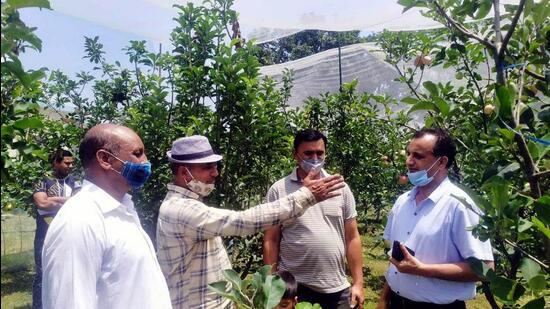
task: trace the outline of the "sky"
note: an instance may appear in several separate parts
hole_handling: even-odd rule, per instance
[[[105,50],[108,62],[120,61],[124,66],[129,64],[122,49],[128,45],[130,40],[146,40],[149,51],[158,51],[159,44],[163,44],[163,51],[170,49],[169,34],[176,24],[173,19],[177,14],[177,10],[171,6],[177,1],[171,0],[50,0],[52,10],[42,10],[31,8],[21,10],[21,17],[29,26],[38,27],[36,34],[43,40],[43,49],[41,53],[29,52],[21,56],[26,69],[36,69],[42,67],[61,70],[72,76],[81,71],[91,71],[93,67],[86,59],[81,59],[84,55],[84,36],[92,37],[99,36]],[[356,29],[368,32],[381,30],[382,28],[425,27],[426,19],[413,10],[409,11],[402,15],[403,8],[396,4],[397,0],[268,0],[235,0],[233,8],[239,12],[239,20],[244,37],[249,38],[253,32],[258,34],[260,27],[272,27],[276,33],[293,33],[300,29],[346,30]],[[201,1],[193,0],[195,4]]]

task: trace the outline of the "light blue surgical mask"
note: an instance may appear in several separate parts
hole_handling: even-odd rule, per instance
[[[325,162],[324,159],[316,159],[318,160],[312,159],[302,159],[299,164],[302,169],[307,173],[308,173],[312,170],[316,173],[320,171],[323,167]]]
[[[414,172],[410,172],[410,170],[407,174],[408,178],[411,184],[415,186],[424,186],[430,183],[433,179],[437,172],[433,175],[430,177],[427,176],[428,173],[439,160],[439,158],[437,158],[437,160],[426,170],[422,170]]]

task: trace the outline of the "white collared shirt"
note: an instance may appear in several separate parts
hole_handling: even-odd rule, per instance
[[[153,309],[172,308],[167,285],[158,263],[152,242],[141,226],[130,195],[126,194],[121,204],[106,192],[89,181],[84,181],[81,191],[67,201],[50,225],[45,240],[42,254],[43,264],[42,299],[44,308],[107,308],[111,309],[124,308],[149,308]]]
[[[475,205],[465,192],[452,183],[447,177],[424,201],[417,205],[415,201],[417,189],[416,187],[400,196],[395,203],[389,215],[387,224],[384,233],[384,239],[389,241],[391,246],[395,240],[401,242],[415,252],[415,257],[423,263],[434,264],[463,262],[469,257],[475,257],[481,260],[493,260],[492,250],[489,240],[483,242],[473,236],[467,228],[477,225],[479,221],[479,217],[476,213],[465,206],[456,198],[451,195],[465,198],[470,205]],[[475,297],[475,282],[460,282],[400,273],[392,263],[386,274],[386,279],[392,290],[401,296],[415,301],[442,304],[450,303],[456,300],[466,300]]]

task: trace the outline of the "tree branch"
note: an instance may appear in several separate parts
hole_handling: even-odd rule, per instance
[[[497,48],[490,41],[470,31],[462,25],[460,24],[447,14],[443,7],[435,0],[434,3],[436,10],[441,16],[445,18],[449,25],[449,28],[453,28],[468,37],[476,40],[490,49],[494,50]]]
[[[518,8],[511,22],[510,27],[506,35],[502,41],[501,45],[498,52],[500,58],[501,57],[503,56],[508,44],[510,39],[514,32],[520,17],[524,9],[526,0],[520,0],[519,5],[518,3]]]

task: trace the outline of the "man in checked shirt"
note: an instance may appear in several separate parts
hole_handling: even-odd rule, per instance
[[[201,200],[213,190],[216,176],[218,176],[217,163],[223,157],[214,153],[206,137],[202,136],[192,136],[178,139],[174,142],[171,150],[167,152],[173,174],[173,183],[168,184],[168,192],[160,208],[157,229],[157,255],[169,287],[173,308],[227,308],[232,306],[231,301],[214,293],[207,288],[209,284],[223,279],[222,270],[232,268],[220,236],[239,236],[252,234],[279,224],[284,221],[298,217],[308,208],[323,200],[339,195],[336,191],[344,186],[342,177],[338,175],[314,180],[314,174],[310,173],[304,180],[304,187],[296,192],[274,202],[256,206],[243,211],[235,211],[206,206]]]

